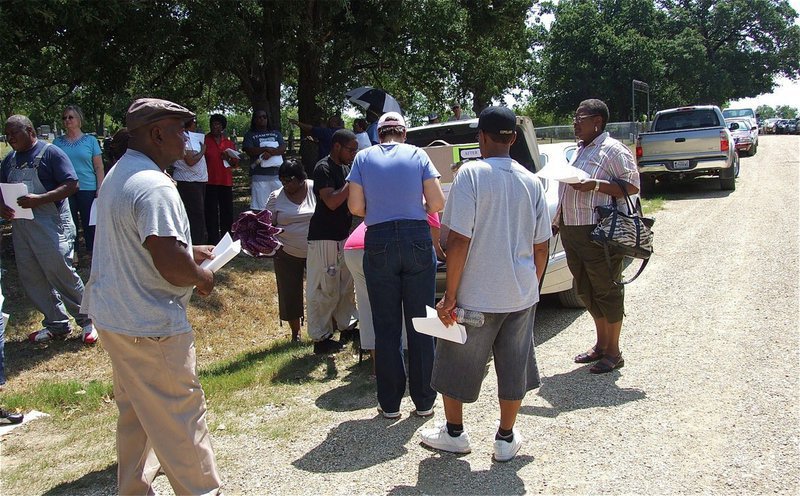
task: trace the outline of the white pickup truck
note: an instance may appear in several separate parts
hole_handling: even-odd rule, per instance
[[[453,179],[452,165],[480,157],[480,151],[476,140],[477,128],[477,119],[457,121],[412,128],[407,130],[407,142],[425,149],[441,176],[442,187],[447,196]],[[551,240],[550,255],[543,282],[541,294],[557,293],[562,306],[583,308],[583,304],[575,292],[572,275],[567,266],[565,254],[559,237]],[[535,173],[541,169],[540,155],[533,124],[529,117],[519,116],[517,120],[517,138],[511,149],[511,156],[529,170]],[[558,182],[540,178],[545,187],[547,201],[551,216],[555,214],[558,203]],[[440,265],[437,275],[437,292],[440,296],[444,292],[445,270],[444,265]]]
[[[735,179],[739,172],[739,160],[733,138],[718,107],[709,105],[684,107],[658,111],[651,126],[652,131],[640,134],[637,140],[636,153],[642,193],[646,194],[653,191],[657,180],[663,182],[693,178],[699,176],[719,176],[721,190],[735,190]]]

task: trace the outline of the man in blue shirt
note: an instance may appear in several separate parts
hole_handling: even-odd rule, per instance
[[[79,311],[85,285],[73,267],[72,259],[76,230],[66,198],[78,191],[78,179],[70,160],[60,149],[37,139],[35,130],[30,120],[23,115],[12,115],[5,123],[5,135],[12,150],[0,164],[0,182],[26,184],[28,193],[21,197],[4,199],[0,194],[0,216],[12,222],[12,236],[19,276],[22,285],[35,307],[44,315],[43,328],[30,334],[29,339],[33,342],[44,342],[56,338],[65,338],[70,335],[69,314],[83,330],[83,342],[93,345],[97,340],[97,333],[90,319]],[[20,218],[16,211],[19,207],[33,209],[33,219]]]

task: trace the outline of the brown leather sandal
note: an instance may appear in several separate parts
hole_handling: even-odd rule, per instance
[[[574,357],[574,362],[583,364],[587,363],[591,363],[600,360],[604,356],[603,352],[597,350],[593,347],[592,349],[586,352],[580,354]]]
[[[612,372],[613,370],[618,369],[623,367],[625,362],[621,354],[615,358],[609,355],[604,355],[600,361],[590,368],[589,372],[593,374],[600,374]]]

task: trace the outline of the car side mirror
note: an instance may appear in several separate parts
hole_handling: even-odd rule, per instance
[[[754,131],[759,129],[758,128],[757,126],[756,126],[754,126],[750,129]]]

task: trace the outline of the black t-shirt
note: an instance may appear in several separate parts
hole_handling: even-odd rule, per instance
[[[310,221],[308,240],[329,240],[340,241],[347,238],[352,224],[352,216],[345,201],[336,210],[331,210],[322,200],[319,193],[321,189],[330,188],[337,190],[343,187],[346,183],[345,179],[349,173],[351,167],[344,165],[338,165],[327,156],[317,163],[314,170],[313,179],[314,184],[313,189],[317,202],[315,211]]]

